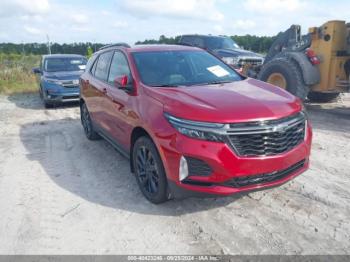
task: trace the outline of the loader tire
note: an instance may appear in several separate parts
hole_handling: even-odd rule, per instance
[[[329,93],[313,92],[309,92],[308,97],[308,98],[311,102],[315,102],[324,103],[330,102],[335,99],[339,96],[339,93]]]
[[[286,57],[280,57],[272,60],[263,66],[260,72],[259,71],[258,79],[280,87],[284,89],[303,100],[305,100],[309,92],[309,88],[304,82],[301,70],[296,62]]]

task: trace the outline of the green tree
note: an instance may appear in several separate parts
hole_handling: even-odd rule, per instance
[[[90,58],[91,57],[93,53],[93,50],[89,45],[87,49],[87,55],[86,53],[87,58]]]

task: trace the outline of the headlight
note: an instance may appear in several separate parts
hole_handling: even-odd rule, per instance
[[[218,142],[224,142],[224,136],[214,132],[219,129],[224,127],[224,124],[213,123],[205,122],[200,122],[178,118],[170,115],[164,112],[165,117],[174,128],[182,134],[192,138],[209,141]]]
[[[61,85],[61,81],[60,81],[56,79],[46,78],[43,80],[46,81],[46,82],[56,84]]]
[[[238,60],[236,59],[238,58],[232,57],[222,57],[222,60],[227,64],[232,65],[236,65]]]

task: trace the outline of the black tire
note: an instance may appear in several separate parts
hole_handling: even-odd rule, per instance
[[[262,67],[261,71],[259,72],[258,79],[266,82],[273,73],[279,73],[285,78],[286,82],[286,89],[287,91],[303,100],[305,100],[309,91],[308,86],[304,82],[301,70],[300,69],[296,62],[286,57],[280,57],[271,60],[271,61],[264,65]]]
[[[44,107],[47,109],[53,108],[53,104],[46,101],[45,98],[43,91],[41,86],[40,85],[39,92],[40,97],[44,104]]]
[[[100,137],[96,131],[95,133],[93,126],[89,112],[87,107],[85,103],[83,103],[80,108],[81,122],[83,126],[84,132],[86,136],[89,140],[96,140],[100,139]]]
[[[41,86],[39,89],[39,94],[41,99],[43,99],[43,92]]]
[[[53,108],[53,104],[49,103],[48,102],[44,100],[44,107],[47,109]]]
[[[146,199],[155,204],[159,204],[164,202],[168,200],[167,193],[167,180],[163,164],[160,157],[157,149],[151,139],[145,136],[138,138],[133,147],[133,157],[132,159],[135,172],[136,179],[140,189]]]
[[[310,92],[309,91],[308,98],[311,102],[317,102],[324,103],[329,102],[335,99],[339,96],[339,93],[326,93],[314,92]]]

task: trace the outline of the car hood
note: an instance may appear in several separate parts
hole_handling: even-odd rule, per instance
[[[259,54],[249,51],[241,49],[217,49],[213,51],[218,54],[221,57],[236,57],[240,56],[247,57],[255,57],[263,59],[263,56]]]
[[[168,88],[146,88],[146,93],[155,99],[163,103],[165,112],[181,118],[198,121],[225,123],[244,122],[251,121],[277,119],[283,117],[293,114],[301,110],[301,104],[299,99],[285,91],[279,88],[263,82],[253,79],[247,79],[245,80],[225,84]]]
[[[59,71],[57,72],[44,72],[44,77],[60,80],[68,80],[79,79],[80,75],[84,72],[82,71]]]

